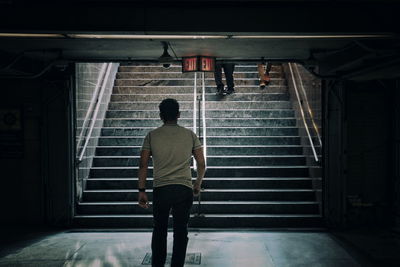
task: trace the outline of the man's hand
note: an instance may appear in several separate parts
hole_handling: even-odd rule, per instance
[[[198,196],[201,190],[201,184],[197,182],[195,182],[193,186],[193,194],[194,196]]]
[[[139,192],[138,201],[139,206],[146,209],[149,208],[149,204],[148,199],[146,192]]]

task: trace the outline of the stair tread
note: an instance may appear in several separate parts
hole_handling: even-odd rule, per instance
[[[229,139],[238,138],[298,138],[301,136],[208,136],[207,139],[212,138],[231,138]],[[101,136],[98,138],[111,139],[132,139],[130,138],[137,139],[142,139],[146,137],[144,136]]]
[[[169,80],[174,80],[185,81],[190,80],[188,81],[192,81],[195,79],[192,77],[177,77],[173,78],[159,78],[161,79],[153,78],[117,78],[114,80],[123,81],[138,81],[143,80],[147,81],[152,80],[150,81]],[[235,77],[235,80],[254,80],[258,81],[259,79],[258,77],[248,78],[239,77]],[[276,81],[274,80],[282,81],[286,79],[284,78],[277,78],[273,77],[269,79],[272,81]],[[213,81],[216,79],[207,77],[207,78],[204,79],[207,81]]]
[[[287,100],[236,100],[233,102],[238,103],[287,103],[291,101]],[[161,102],[159,101],[136,101],[133,103],[138,104],[144,103],[147,104],[158,104]],[[223,103],[228,101],[222,101],[208,100],[207,103]],[[123,101],[110,101],[110,103],[132,103],[130,100],[129,102]],[[193,101],[191,100],[181,100],[183,101],[179,101],[179,103],[193,103]]]
[[[299,145],[207,145],[207,148],[214,147],[303,147],[305,146]],[[143,146],[139,145],[134,145],[130,146],[122,145],[120,146],[96,146],[99,148],[104,148],[102,147],[109,148],[140,148]]]
[[[299,189],[293,188],[295,189],[206,189],[201,192],[314,192],[317,190],[313,189]],[[86,192],[99,193],[101,192],[106,193],[124,193],[137,192],[137,189],[104,189],[102,190],[84,190],[83,192],[88,193]],[[148,189],[147,192],[151,192],[154,190],[152,189]]]
[[[280,165],[278,166],[274,165],[272,166],[207,166],[208,169],[227,169],[225,168],[232,169],[244,169],[242,168],[249,169],[253,169],[257,168],[261,169],[276,168],[285,168],[289,169],[294,168],[310,168],[309,166],[303,165],[296,166],[294,165],[290,166],[284,165]],[[140,167],[136,166],[131,166],[127,167],[123,166],[119,166],[117,167],[92,167],[92,169],[137,169]],[[149,166],[148,168],[153,170],[153,166]]]
[[[235,217],[254,218],[261,217],[265,218],[270,217],[292,217],[294,218],[301,217],[322,218],[322,216],[317,214],[206,214],[205,217]],[[124,214],[118,215],[102,214],[100,215],[75,215],[75,218],[106,218],[104,217],[113,218],[153,218],[153,215],[149,214]],[[192,217],[196,216],[193,214],[191,214],[191,218]]]
[[[174,74],[183,74],[182,71],[158,71],[160,72],[155,71],[150,73],[153,74],[167,74],[165,73]],[[119,74],[149,74],[149,72],[131,71],[126,72],[124,71],[118,71]],[[235,71],[234,74],[250,73],[257,74],[259,73],[256,71]],[[281,73],[276,71],[271,71],[268,73],[272,74]],[[125,65],[124,67],[126,67]]]
[[[291,119],[289,120],[294,120],[297,118],[293,117],[259,117],[255,118],[249,117],[231,117],[233,118],[227,117],[221,117],[217,118],[206,118],[206,120],[253,120],[286,120]],[[105,118],[105,120],[133,120],[138,121],[142,120],[149,121],[149,120],[153,121],[160,121],[161,124],[160,118],[125,118],[121,117],[123,118]],[[179,121],[184,120],[193,120],[193,118],[180,118]]]
[[[263,95],[288,95],[288,93],[283,93],[285,92],[280,93],[272,92],[245,92],[247,93],[241,92],[235,92],[235,95],[258,95],[256,96]],[[112,95],[125,96],[133,96],[131,95],[138,96],[149,96],[149,94],[141,93],[125,94],[127,93],[116,93]],[[176,96],[189,95],[193,96],[193,92],[189,92],[187,93],[169,93],[168,96]],[[162,94],[151,94],[151,96],[165,96],[165,92],[164,94],[160,93]],[[205,93],[205,95],[215,95],[215,93]]]
[[[278,158],[305,157],[304,155],[207,155],[207,158]],[[107,159],[105,158],[116,159],[125,159],[136,158],[140,158],[140,156],[95,156],[92,158]]]
[[[297,129],[297,127],[295,126],[235,126],[235,128],[244,129],[277,129],[275,128],[281,129],[279,128],[288,129],[286,128],[293,129]],[[109,129],[154,129],[157,127],[153,126],[143,126],[139,127],[125,126],[116,126],[112,127],[108,126],[104,126],[100,128]],[[208,126],[207,129],[214,128],[218,129],[219,128],[227,128],[231,129],[233,127],[231,126]],[[161,123],[160,126],[162,125]]]
[[[298,204],[318,204],[318,202],[316,201],[201,201],[201,204],[207,205],[218,204],[230,205],[247,204],[251,205],[258,204],[273,204],[280,205],[285,204],[289,205]],[[113,201],[115,202],[82,202],[77,205],[81,205],[92,206],[95,205],[136,205],[138,201],[125,201],[117,202]],[[192,202],[194,205],[198,204],[197,201]]]
[[[215,180],[227,180],[232,181],[230,180],[235,179],[235,181],[242,180],[250,181],[253,180],[266,180],[270,181],[272,180],[276,180],[280,181],[280,180],[284,181],[289,180],[307,180],[322,179],[322,177],[312,177],[314,178],[308,177],[238,177],[232,178],[220,177],[214,177],[210,178],[206,177],[202,180],[204,181]],[[123,181],[130,180],[134,181],[140,179],[138,178],[122,178],[124,177],[118,178],[101,178],[97,177],[95,178],[88,178],[88,180],[100,180],[98,181],[108,180],[112,181],[119,180]],[[153,180],[153,178],[148,176],[147,180]],[[192,180],[196,180],[196,178],[192,178]]]
[[[193,90],[193,85],[114,85],[114,87],[131,87],[146,88],[153,87],[166,88],[164,87],[173,88],[177,87],[184,88],[192,88]],[[241,86],[236,86],[235,89],[246,88],[250,87],[251,88],[259,88],[259,85],[239,85]],[[287,86],[285,85],[268,85],[268,88],[278,87],[281,88],[287,88]],[[215,89],[215,86],[206,85],[205,88],[211,88]]]

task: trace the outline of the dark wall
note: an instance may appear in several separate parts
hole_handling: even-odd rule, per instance
[[[391,158],[393,135],[393,88],[382,86],[379,82],[358,83],[349,83],[346,93],[347,125],[347,201],[348,211],[347,215],[349,224],[358,224],[362,223],[372,225],[377,224],[382,225],[389,224],[393,218],[390,213],[391,195],[391,181],[393,174]]]
[[[63,225],[67,224],[71,215],[72,195],[72,181],[70,145],[71,139],[71,117],[70,112],[71,104],[70,97],[72,92],[68,76],[59,77],[53,73],[45,79],[4,79],[0,80],[3,94],[0,99],[0,109],[16,107],[22,109],[23,137],[23,152],[21,157],[11,158],[5,154],[1,160],[2,182],[0,193],[1,197],[2,223],[9,225]]]
[[[397,164],[395,140],[396,132],[395,124],[399,117],[395,112],[400,95],[396,92],[396,82],[392,80],[383,81],[327,83],[325,97],[327,105],[325,111],[325,155],[326,159],[325,166],[325,215],[327,219],[328,225],[336,227],[350,226],[394,226],[400,204],[396,193],[399,186],[398,172],[396,175]]]

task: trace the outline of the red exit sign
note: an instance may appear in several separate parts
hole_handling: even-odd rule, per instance
[[[215,57],[201,56],[194,56],[192,57],[183,57],[182,60],[182,72],[194,72],[198,71],[203,72],[214,72],[215,68]]]

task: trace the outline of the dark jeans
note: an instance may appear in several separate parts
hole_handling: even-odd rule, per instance
[[[173,220],[173,250],[171,264],[172,267],[183,267],[185,259],[188,240],[188,233],[187,226],[190,215],[190,210],[193,203],[193,190],[187,186],[179,185],[168,185],[153,189],[153,224],[152,247],[152,266],[164,266],[166,260],[167,250],[167,239],[168,221],[170,210],[172,210]]]
[[[218,64],[218,62],[215,66],[215,74],[214,72],[215,77],[215,81],[217,86],[222,86],[224,85],[222,81],[222,69],[223,67],[224,71],[228,88],[234,88],[234,82],[233,75],[235,64],[231,63],[227,64]]]

